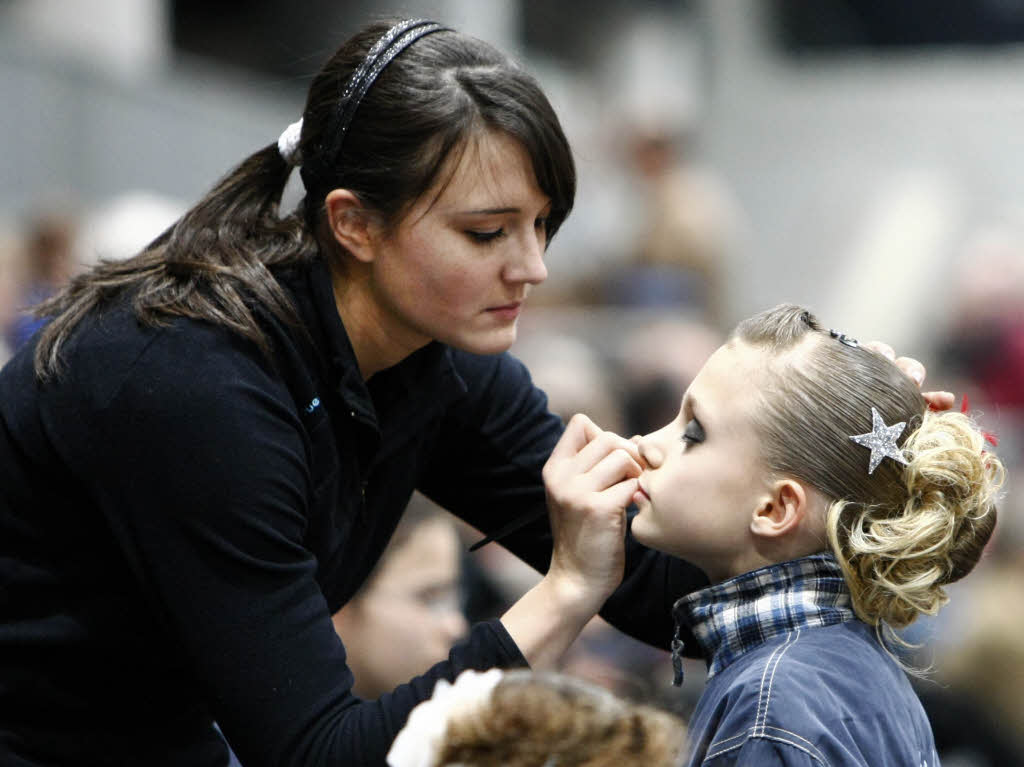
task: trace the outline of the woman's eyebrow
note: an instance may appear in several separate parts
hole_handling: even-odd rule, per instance
[[[516,207],[504,207],[502,208],[490,208],[459,211],[465,215],[491,215],[513,213],[521,213],[521,209]]]
[[[524,209],[517,206],[496,206],[494,207],[476,208],[453,211],[459,215],[489,215],[514,214],[521,214]],[[552,202],[548,198],[542,208],[542,211],[550,207]]]

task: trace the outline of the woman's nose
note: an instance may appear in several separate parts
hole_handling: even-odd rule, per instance
[[[544,260],[545,252],[545,241],[543,235],[532,233],[524,237],[524,244],[507,266],[504,275],[506,280],[516,283],[539,284],[546,280],[548,273]]]

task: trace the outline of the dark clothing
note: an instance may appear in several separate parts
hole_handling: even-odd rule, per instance
[[[832,554],[820,554],[751,571],[678,600],[676,617],[692,629],[709,663],[709,678],[689,725],[689,767],[728,767],[736,764],[764,767],[937,767],[939,763],[928,719],[903,670],[881,645],[872,628],[855,617],[841,571]]]
[[[563,428],[521,365],[508,355],[474,356],[433,343],[364,383],[336,309],[326,265],[318,261],[279,273],[303,320],[298,328],[265,317],[273,359],[225,328],[181,318],[158,330],[138,324],[124,299],[84,320],[66,348],[67,371],[58,381],[40,386],[33,376],[30,343],[0,372],[0,763],[7,765],[212,765],[226,763],[226,750],[212,723],[216,719],[244,765],[379,764],[412,706],[429,696],[435,680],[471,668],[523,665],[524,659],[498,620],[478,624],[443,664],[376,701],[362,702],[351,694],[352,677],[329,616],[353,595],[378,559],[415,487],[486,533],[544,506],[540,469]],[[632,576],[607,605],[608,617],[627,631],[644,582],[653,582],[665,622],[646,622],[642,638],[665,647],[671,638],[670,599],[705,582],[696,569],[631,545],[627,565]],[[545,516],[503,541],[516,554],[543,571],[550,556],[550,533]]]

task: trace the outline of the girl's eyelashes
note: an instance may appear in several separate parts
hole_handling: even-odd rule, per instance
[[[480,243],[489,243],[494,241],[505,235],[505,232],[503,228],[498,228],[498,229],[490,231],[466,230],[466,234],[474,241]]]
[[[701,443],[706,439],[702,425],[696,419],[692,419],[687,423],[682,436],[682,441],[688,445]]]

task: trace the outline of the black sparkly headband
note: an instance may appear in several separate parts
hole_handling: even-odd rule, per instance
[[[431,33],[450,29],[435,22],[425,19],[410,19],[395,24],[374,44],[363,61],[351,76],[338,100],[336,108],[325,135],[331,138],[320,160],[325,168],[333,167],[344,143],[344,138],[361,101],[378,76],[393,59],[413,43]]]

